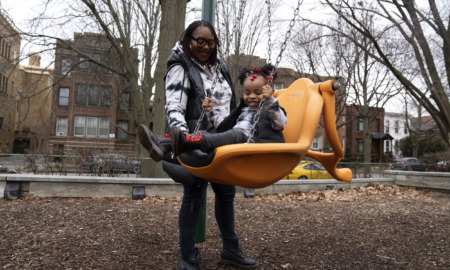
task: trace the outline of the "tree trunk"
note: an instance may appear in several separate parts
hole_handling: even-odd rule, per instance
[[[164,106],[165,95],[164,88],[164,76],[166,69],[167,58],[170,56],[171,50],[184,30],[185,26],[186,5],[189,0],[160,0],[161,10],[160,34],[158,44],[158,49],[159,53],[158,60],[155,72],[156,91],[154,97],[152,114],[151,116],[153,123],[153,130],[158,134],[164,134],[166,116]],[[151,162],[145,162],[143,166],[143,177],[168,177],[162,169],[161,163]]]

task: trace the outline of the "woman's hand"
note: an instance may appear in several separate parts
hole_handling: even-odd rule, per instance
[[[206,112],[210,112],[212,110],[213,106],[213,100],[211,98],[207,97],[205,97],[204,102],[203,100],[202,106],[205,110]]]
[[[268,85],[264,85],[262,88],[263,92],[262,93],[264,99],[269,99],[273,94],[273,89]]]

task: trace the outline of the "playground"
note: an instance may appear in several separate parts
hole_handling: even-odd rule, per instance
[[[244,252],[259,262],[257,269],[450,269],[450,196],[446,193],[434,193],[397,186],[369,185],[369,186],[339,190],[314,191],[281,195],[262,195],[251,198],[235,198],[236,225]],[[175,269],[179,259],[177,224],[180,198],[147,197],[143,200],[92,198],[39,198],[28,196],[13,201],[0,201],[0,225],[1,229],[0,260],[0,269]],[[221,247],[213,212],[213,199],[208,198],[207,215],[206,242],[199,244],[203,269],[235,269],[218,265],[218,257]]]

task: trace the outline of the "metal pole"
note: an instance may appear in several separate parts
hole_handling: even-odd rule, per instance
[[[206,241],[206,198],[207,198],[206,194],[206,190],[205,188],[205,192],[203,195],[203,206],[202,213],[200,214],[197,228],[195,236],[195,242],[198,243],[202,243]],[[207,20],[210,24],[214,26],[215,22],[215,16],[216,0],[203,0],[202,5],[202,20]]]
[[[216,4],[216,0],[203,0],[202,5],[202,19],[207,21],[211,23],[213,26],[215,23],[215,14]]]

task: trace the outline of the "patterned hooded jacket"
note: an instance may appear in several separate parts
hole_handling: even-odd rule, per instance
[[[236,107],[236,102],[235,93],[230,76],[229,71],[225,63],[221,61],[221,73],[211,96],[211,88],[215,74],[215,67],[211,66],[209,68],[210,72],[205,70],[203,66],[193,59],[188,59],[181,47],[181,43],[177,42],[167,63],[168,68],[165,77],[165,105],[167,116],[167,127],[174,125],[187,132],[193,132],[201,115],[203,98],[208,94],[214,99],[218,101],[218,105],[215,109],[217,113],[215,115],[220,116],[220,120],[229,115],[232,110]],[[213,118],[209,116],[204,118],[200,128],[202,130],[214,131],[219,123]]]

